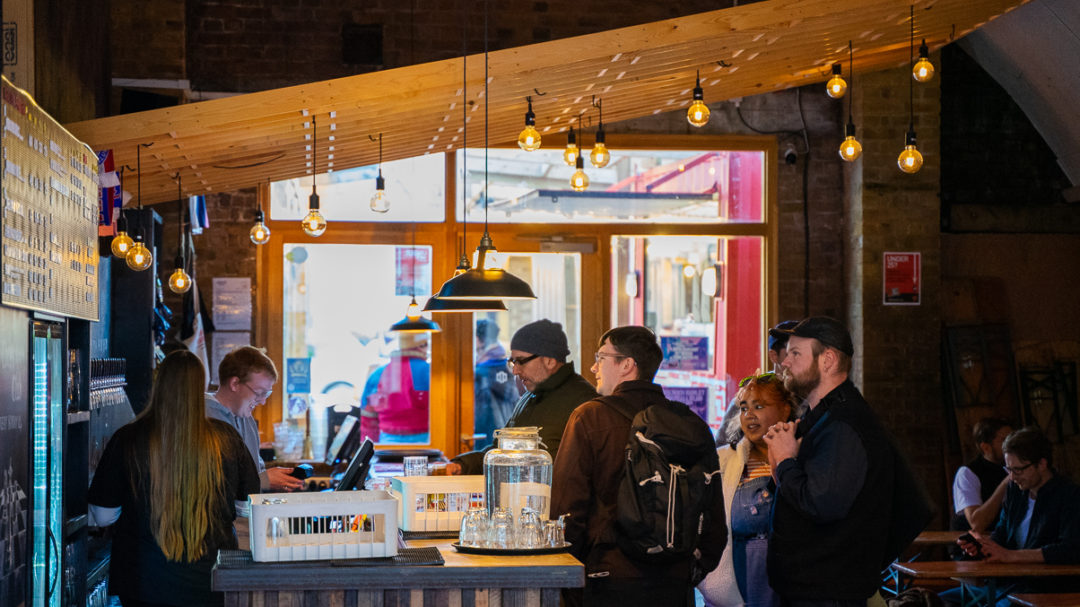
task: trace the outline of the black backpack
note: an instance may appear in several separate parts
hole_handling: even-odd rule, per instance
[[[719,464],[713,436],[707,424],[684,404],[676,401],[663,401],[652,404],[639,411],[622,398],[610,395],[601,399],[631,421],[623,477],[619,485],[615,533],[618,546],[629,558],[652,563],[668,563],[691,558],[697,546],[700,535],[707,524],[714,500],[720,495],[719,479]]]

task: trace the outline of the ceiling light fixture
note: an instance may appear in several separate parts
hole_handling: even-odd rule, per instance
[[[589,184],[589,179],[583,169],[584,165],[583,157],[579,154],[575,161],[575,166],[576,170],[572,175],[570,179],[570,185],[573,191],[580,192],[586,190]],[[581,116],[579,115],[578,120],[580,129]]]
[[[178,187],[178,215],[177,219],[178,229],[178,251],[175,260],[174,272],[170,276],[168,280],[168,286],[171,291],[175,293],[180,294],[187,292],[191,287],[192,280],[185,270],[185,243],[184,220],[184,202],[182,194],[182,181],[179,171],[176,175]]]
[[[302,226],[303,230],[308,236],[315,237],[321,236],[327,230],[327,222],[320,210],[320,201],[316,189],[317,167],[317,128],[315,116],[313,114],[311,122],[313,131],[312,136],[312,192],[309,197],[309,211],[302,221]]]
[[[700,81],[700,70],[697,70],[696,84],[693,90],[693,100],[687,111],[687,118],[690,125],[701,128],[708,122],[710,115],[710,111],[707,105],[703,101],[703,91]]]
[[[929,50],[925,40],[923,38],[919,51],[919,58],[913,67],[912,75],[915,81],[922,83],[930,81],[933,77],[935,73],[935,69],[932,63],[929,59]]]
[[[832,77],[826,82],[826,91],[829,97],[836,99],[842,98],[845,94],[848,87],[847,83],[842,76],[842,64],[838,62],[832,65]]]
[[[862,150],[862,146],[855,136],[856,131],[852,115],[852,108],[854,100],[854,82],[852,42],[849,39],[849,76],[851,80],[851,91],[848,102],[848,120],[845,131],[845,138],[839,148],[839,155],[844,161],[853,162],[861,156]]]
[[[489,0],[484,1],[484,90],[485,130],[484,134],[485,154],[485,180],[483,192],[484,211],[485,215],[484,232],[477,250],[477,261],[474,267],[452,278],[444,283],[437,295],[441,299],[493,300],[510,299],[535,299],[536,297],[528,283],[496,266],[492,258],[497,252],[488,230],[488,210],[490,198],[488,176],[488,120],[489,116],[488,107],[489,94],[488,89],[488,40]]]
[[[407,333],[441,332],[441,327],[433,321],[422,316],[420,308],[416,300],[416,281],[418,273],[417,266],[415,226],[412,230],[411,261],[412,266],[411,301],[408,306],[405,318],[393,324],[388,331],[392,332]]]
[[[917,148],[914,126],[913,93],[914,78],[909,83],[909,127],[905,139],[905,146],[898,158],[898,167],[905,173],[914,174],[920,170],[924,160],[922,155]],[[909,54],[911,63],[914,63],[914,10],[912,5],[911,10]]]
[[[567,139],[567,144],[563,154],[563,161],[569,166],[574,166],[579,155],[579,149],[576,143],[576,136],[573,126],[571,125],[568,132]]]
[[[140,226],[135,236],[133,243],[125,255],[125,261],[129,268],[136,271],[140,271],[148,269],[153,263],[153,255],[143,242],[142,226]],[[137,145],[137,207],[140,212],[142,210],[141,197],[141,149],[154,144],[152,143],[141,143]]]
[[[610,161],[610,153],[606,146],[602,117],[602,99],[598,99],[594,105],[598,110],[599,119],[598,128],[596,133],[594,146],[590,154],[590,160],[594,167],[601,168],[607,166]]]
[[[261,205],[261,199],[257,201],[257,209],[255,215],[255,223],[249,233],[251,241],[256,245],[263,245],[270,241],[271,230],[264,224],[264,214]]]
[[[523,150],[529,152],[538,150],[541,146],[541,136],[535,127],[535,113],[533,112],[531,96],[527,96],[526,99],[528,103],[528,109],[525,115],[525,126],[519,135],[518,140],[519,147]]]
[[[128,251],[134,243],[133,239],[127,234],[127,222],[122,208],[118,211],[117,224],[117,233],[112,240],[110,246],[111,251],[114,256],[121,259],[125,259]],[[121,182],[121,190],[122,188],[124,166],[118,172]]]
[[[382,133],[379,133],[378,139],[379,147],[379,162],[378,175],[376,179],[376,189],[370,201],[370,208],[373,212],[382,213],[388,212],[390,207],[390,201],[387,199],[385,191],[385,181],[382,174],[381,169],[383,155],[382,154]],[[375,139],[368,136],[373,140]]]

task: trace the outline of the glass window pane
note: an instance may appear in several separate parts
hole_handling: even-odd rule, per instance
[[[489,149],[486,169],[490,192],[488,215],[491,223],[615,223],[648,221],[662,223],[709,224],[763,221],[764,195],[764,151],[651,150],[613,150],[611,162],[601,170],[584,163],[591,185],[583,192],[572,191],[568,182],[575,169],[564,162],[562,149],[543,149],[530,153],[515,149]],[[467,173],[469,220],[478,222],[484,219],[485,158],[483,149],[467,149],[464,163],[461,151],[457,152],[458,181]],[[457,215],[461,214],[462,198],[460,184],[457,193]]]
[[[511,337],[521,326],[540,319],[561,323],[567,336],[570,353],[569,361],[574,363],[576,371],[581,372],[580,304],[581,258],[578,253],[501,253],[503,268],[529,284],[537,296],[537,300],[506,300],[507,312],[474,313],[474,431],[475,439],[474,448],[480,449],[492,443],[492,430],[504,427],[524,388],[506,366]]]
[[[656,378],[671,398],[689,404],[717,431],[737,381],[761,367],[764,348],[764,298],[763,237],[663,236],[643,237],[617,236],[612,238],[612,326],[635,324],[647,326],[656,333],[665,351],[665,360]]]
[[[326,452],[328,428],[340,423],[346,414],[358,416],[364,431],[378,442],[429,443],[429,428],[430,334],[390,333],[390,325],[404,318],[414,289],[421,307],[431,291],[431,246],[418,246],[285,243],[283,250],[284,369],[289,369],[288,359],[310,359],[310,386],[288,380],[288,370],[283,375],[285,394],[282,432],[274,431],[277,440],[290,441],[294,452],[307,406],[310,402],[314,457],[321,458]],[[342,268],[364,268],[363,280],[342,278]]]
[[[442,222],[445,217],[445,154],[438,153],[384,163],[382,167],[386,195],[390,203],[387,213],[378,213],[371,210],[369,202],[375,191],[375,181],[378,174],[378,164],[317,175],[316,183],[322,214],[330,221],[385,222]],[[271,183],[270,218],[274,220],[300,220],[307,214],[312,185],[311,177],[305,177]]]

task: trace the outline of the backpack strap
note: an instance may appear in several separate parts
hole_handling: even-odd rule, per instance
[[[631,403],[621,396],[611,395],[606,396],[596,399],[610,407],[632,422],[635,416],[640,410],[633,407]]]

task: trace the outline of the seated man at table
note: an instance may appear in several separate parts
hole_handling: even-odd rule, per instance
[[[974,557],[982,553],[987,561],[1023,563],[1080,564],[1080,487],[1055,473],[1053,466],[1053,450],[1050,442],[1041,431],[1033,427],[1027,427],[1011,433],[1003,442],[1004,459],[1011,483],[1005,496],[1001,515],[992,534],[972,532],[979,543],[957,540],[966,553]],[[1072,578],[1031,577],[1019,585],[1026,591],[1061,592],[1080,590],[1080,582]]]
[[[953,489],[954,512],[950,525],[950,530],[961,531],[973,530],[982,531],[989,529],[996,523],[1009,481],[1004,469],[1003,440],[1014,430],[1004,419],[987,417],[978,421],[973,430],[974,441],[981,454],[970,462],[959,468],[954,479]]]

